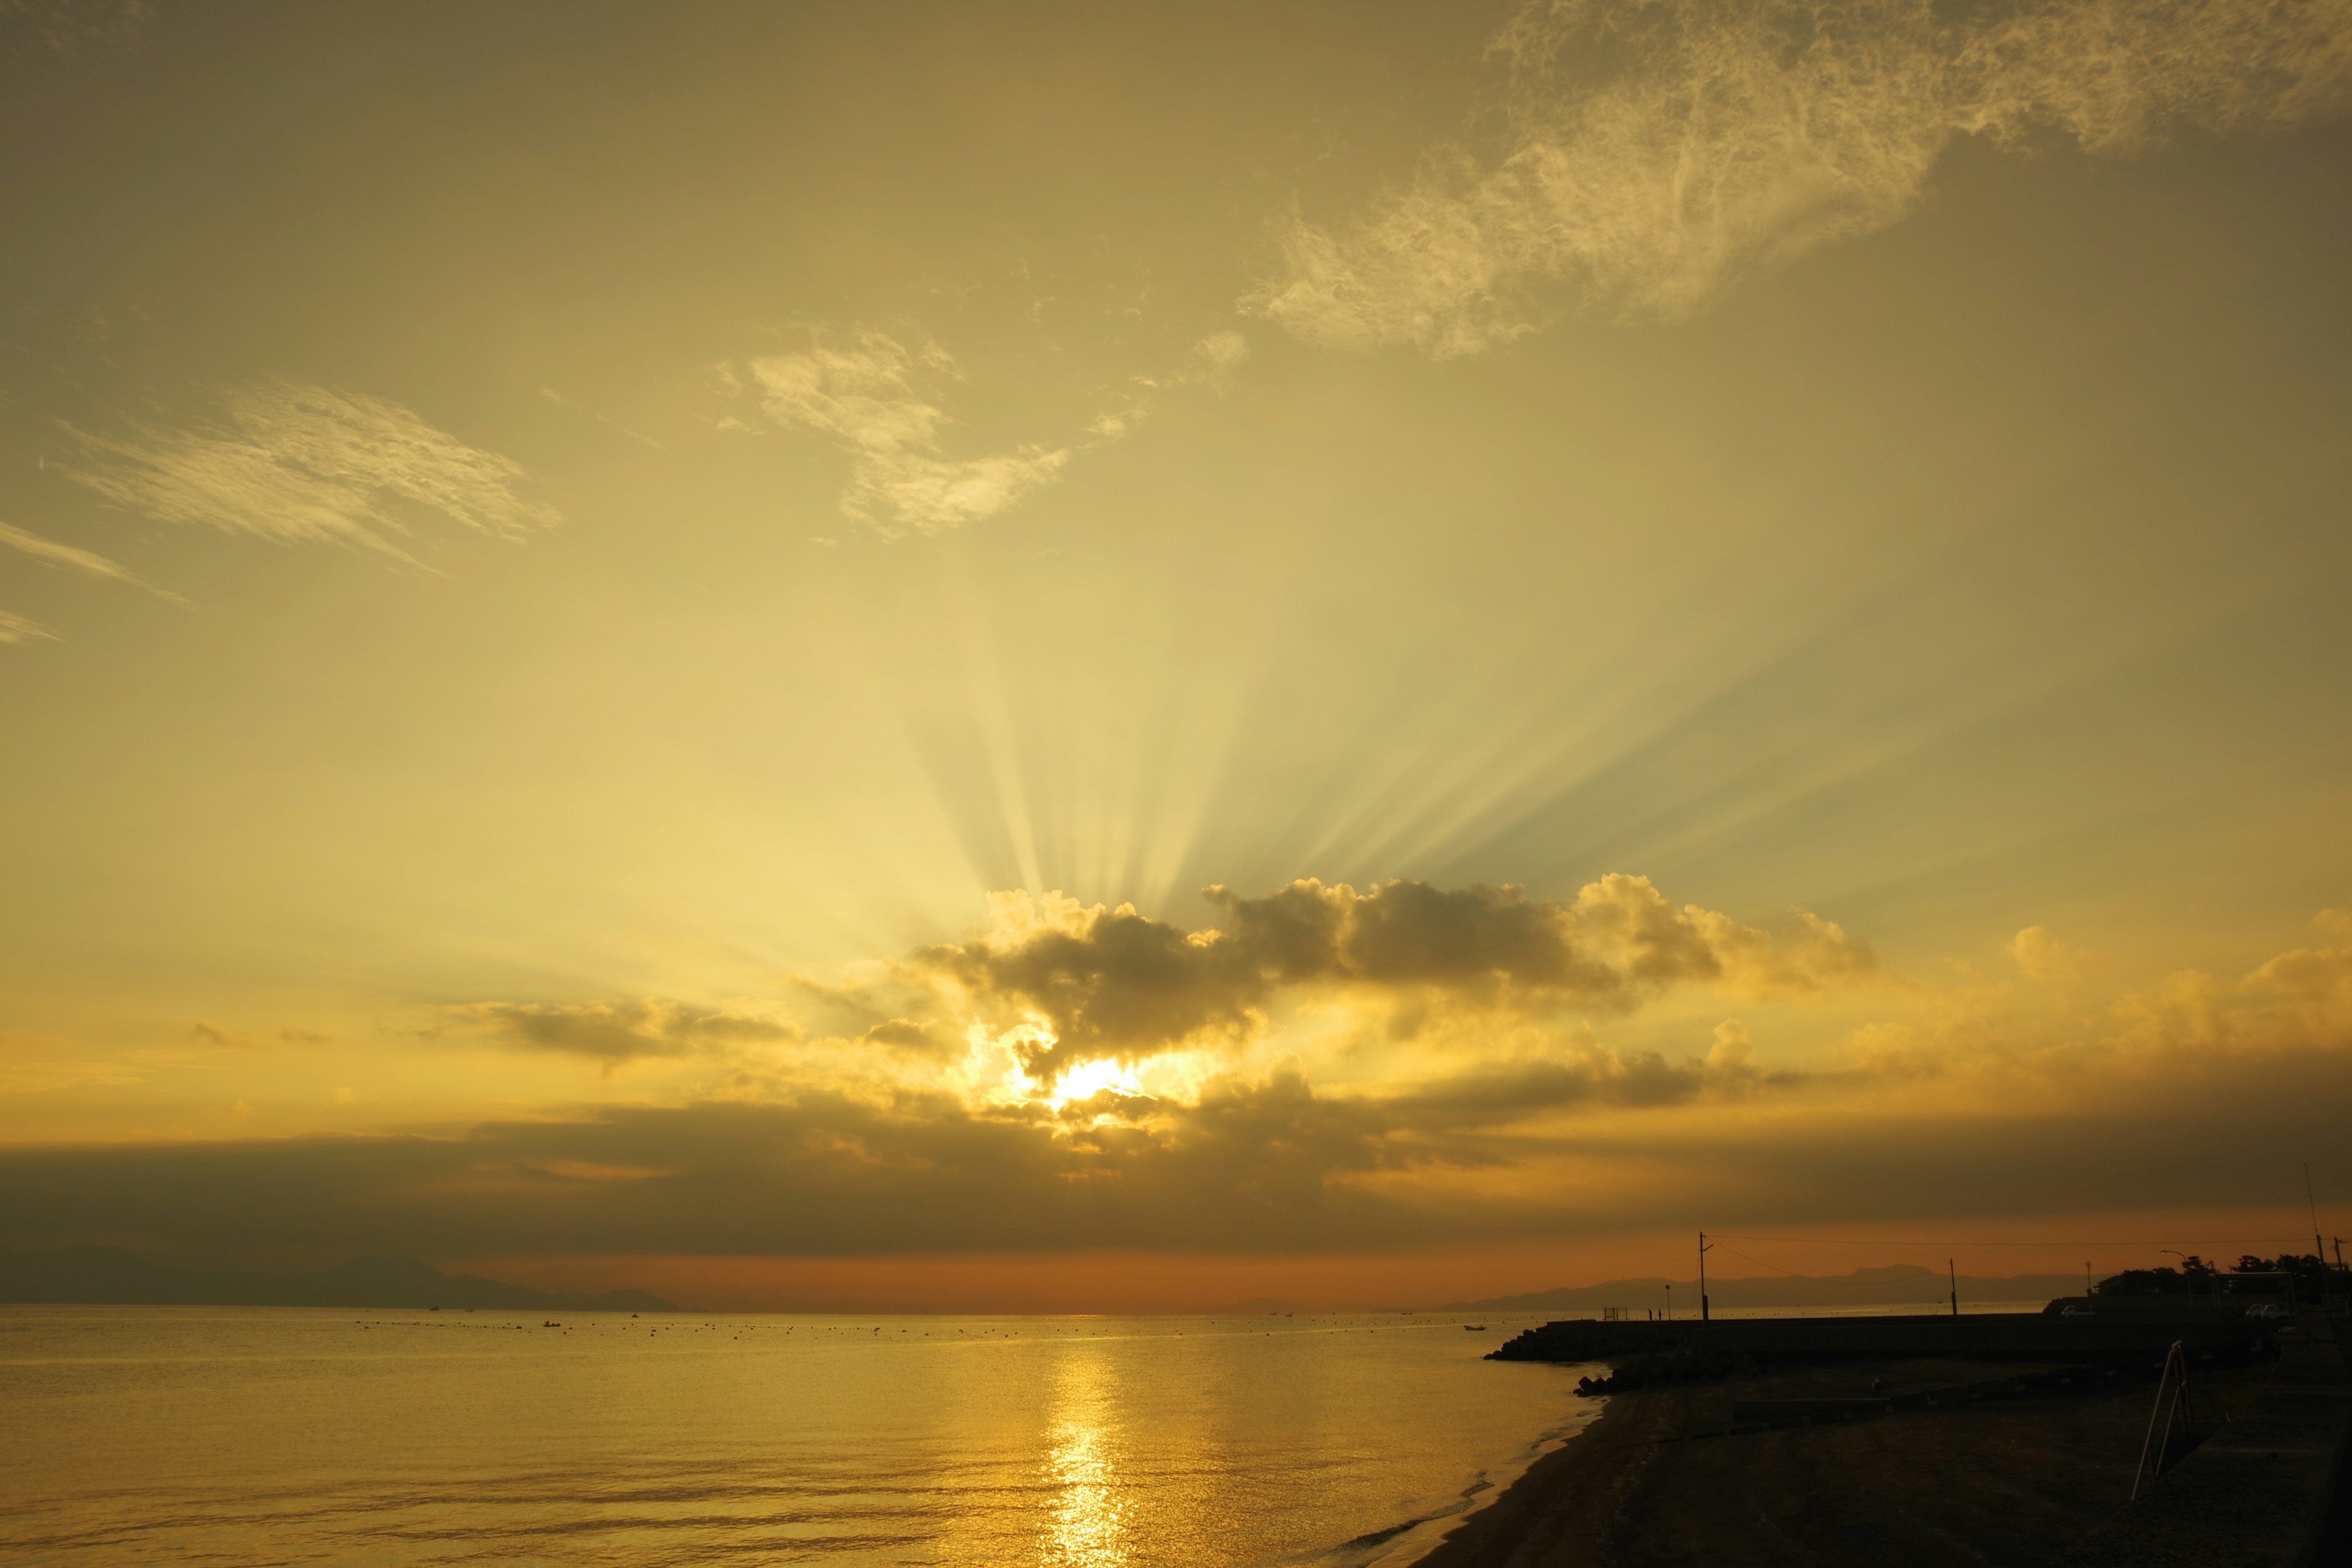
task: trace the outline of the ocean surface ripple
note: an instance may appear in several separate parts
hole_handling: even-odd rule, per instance
[[[0,1554],[13,1564],[679,1564],[730,1562],[1122,1568],[1353,1567],[1409,1562],[1462,1511],[1595,1413],[1572,1394],[1573,1370],[1479,1359],[1525,1321],[1496,1317],[1476,1335],[1448,1316],[1150,1318],[564,1314],[559,1325],[515,1312],[203,1308],[0,1307],[0,1362],[11,1417],[0,1429]]]

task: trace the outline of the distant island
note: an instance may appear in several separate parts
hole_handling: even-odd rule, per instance
[[[474,1276],[445,1274],[421,1261],[361,1258],[322,1271],[304,1273],[180,1268],[153,1263],[115,1247],[84,1246],[48,1251],[0,1252],[0,1302],[14,1304],[257,1306],[556,1310],[677,1311],[686,1310],[647,1292],[625,1289],[600,1293],[542,1290]]]
[[[1836,1307],[1944,1303],[1953,1287],[1946,1273],[1916,1265],[1861,1268],[1843,1275],[1825,1277],[1790,1276],[1709,1279],[1707,1294],[1714,1308]],[[1514,1296],[1454,1302],[1426,1310],[1504,1312],[1598,1310],[1613,1307],[1637,1310],[1663,1307],[1671,1285],[1675,1310],[1697,1313],[1699,1291],[1696,1280],[1648,1278],[1613,1280],[1586,1287],[1562,1288]],[[2080,1273],[1991,1278],[1959,1276],[1957,1282],[1961,1301],[2036,1301],[2084,1292],[2084,1279]]]

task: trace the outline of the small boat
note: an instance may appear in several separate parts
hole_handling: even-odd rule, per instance
[[[1463,1325],[1465,1331],[1486,1331],[1486,1325]]]

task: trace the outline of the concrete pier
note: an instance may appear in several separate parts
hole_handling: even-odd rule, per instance
[[[2092,1364],[2161,1359],[2176,1342],[2193,1352],[2250,1349],[2287,1325],[2276,1321],[2157,1316],[2102,1317],[2035,1313],[1751,1319],[1662,1321],[1560,1321],[1525,1331],[1492,1352],[1490,1360],[1567,1363],[1621,1361],[1641,1355],[1689,1350],[1759,1362],[1814,1363],[1922,1357]]]

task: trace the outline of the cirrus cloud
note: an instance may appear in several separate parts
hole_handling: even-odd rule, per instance
[[[933,533],[992,517],[1055,479],[1072,455],[1070,448],[1031,446],[974,458],[949,458],[940,451],[940,432],[949,418],[921,387],[956,377],[954,360],[934,344],[909,346],[885,333],[866,329],[855,333],[845,347],[817,342],[805,351],[755,358],[747,365],[748,386],[771,421],[827,436],[850,455],[853,468],[839,504],[844,516],[887,538],[911,531]],[[732,370],[723,370],[722,379],[743,386]]]
[[[2292,125],[2342,108],[2352,79],[2352,6],[2340,0],[2039,0],[1955,9],[1927,0],[1530,0],[1493,45],[1507,67],[1505,147],[1494,159],[1446,147],[1350,222],[1329,227],[1295,219],[1281,230],[1283,266],[1245,304],[1307,340],[1349,348],[1408,343],[1442,357],[1479,353],[1531,331],[1549,311],[1549,290],[1562,287],[1585,310],[1624,320],[1677,320],[1699,310],[1740,275],[1895,223],[1914,206],[1938,156],[1963,135],[2016,146],[2037,135],[2062,135],[2093,153],[2129,153],[2177,127],[2227,132]]]
[[[271,379],[235,389],[226,395],[226,422],[168,428],[136,423],[113,435],[67,428],[80,441],[86,457],[66,469],[76,480],[112,502],[159,520],[276,541],[356,544],[415,563],[394,539],[412,533],[412,519],[429,512],[493,537],[514,539],[561,521],[554,509],[517,493],[527,472],[510,458],[470,447],[397,403]]]

